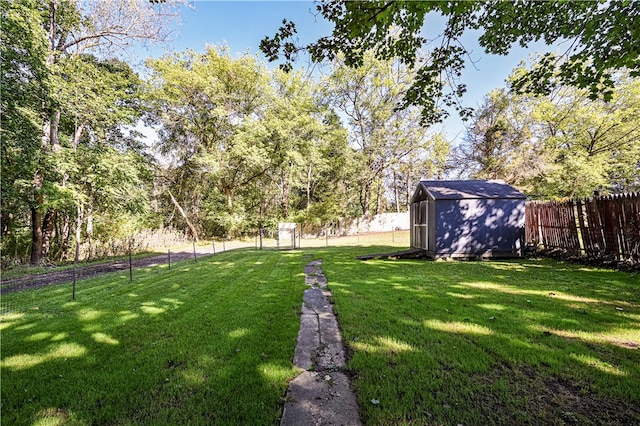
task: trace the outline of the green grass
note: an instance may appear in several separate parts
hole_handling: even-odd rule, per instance
[[[370,425],[423,424],[427,425],[524,424],[640,424],[640,277],[634,274],[588,268],[549,260],[526,260],[479,262],[379,261],[362,262],[354,259],[354,255],[377,251],[373,248],[317,251],[316,256],[322,257],[344,338],[352,354],[349,369],[353,376],[363,420]]]
[[[163,267],[138,270],[132,284],[126,272],[78,282],[77,300],[72,302],[70,284],[3,295],[1,380],[2,424],[32,425],[59,424],[237,424],[278,425],[287,383],[296,373],[292,365],[304,284],[303,267],[310,257],[321,258],[350,357],[349,366],[364,422],[369,425],[580,424],[639,424],[640,418],[640,276],[546,260],[523,260],[482,262],[358,261],[355,255],[393,251],[390,246],[314,248],[292,252],[239,250]]]
[[[130,284],[126,273],[78,282],[77,300],[72,302],[70,284],[3,296],[2,304],[13,308],[2,316],[2,423],[15,425],[74,424],[276,424],[281,415],[282,403],[288,380],[297,374],[291,363],[299,325],[299,311],[304,287],[302,253],[235,251],[201,259],[197,264],[186,262],[174,265],[172,269],[156,268],[137,273],[134,282]]]

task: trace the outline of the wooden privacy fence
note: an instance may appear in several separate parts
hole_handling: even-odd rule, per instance
[[[584,254],[597,257],[614,257],[617,261],[629,260],[640,263],[640,192],[558,202],[528,202],[525,211],[525,236],[527,244],[541,246],[545,249],[562,249],[573,255]]]

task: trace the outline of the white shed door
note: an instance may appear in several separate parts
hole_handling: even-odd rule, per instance
[[[414,242],[413,246],[424,250],[428,250],[428,200],[424,200],[413,204],[413,215],[414,219],[413,232]]]

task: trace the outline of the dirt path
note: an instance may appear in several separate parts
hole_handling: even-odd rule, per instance
[[[61,270],[31,275],[10,279],[2,279],[0,283],[0,294],[3,294],[37,288],[45,286],[73,282],[73,268],[69,269]],[[114,261],[77,267],[76,274],[77,279],[83,279],[109,273],[125,270],[129,269],[129,259]],[[168,253],[137,259],[132,259],[132,265],[134,269],[146,267],[152,267],[168,263]],[[225,244],[216,243],[216,253],[244,247],[253,247],[253,243],[233,241]],[[194,258],[193,249],[188,250],[183,247],[178,251],[171,251],[171,263]],[[196,246],[196,258],[213,254],[213,246]]]

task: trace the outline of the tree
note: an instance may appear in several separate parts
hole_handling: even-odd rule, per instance
[[[272,187],[275,191],[274,198],[278,219],[291,219],[302,212],[318,211],[314,204],[322,203],[325,217],[332,208],[328,205],[337,200],[328,195],[335,192],[336,176],[343,176],[344,161],[353,151],[348,148],[345,133],[335,114],[323,101],[321,85],[305,77],[301,71],[288,73],[277,70],[272,73],[272,84],[274,88],[274,95],[267,106],[261,124],[267,130],[270,141],[279,141],[283,156],[276,163],[268,178],[271,183],[265,182],[264,188]]]
[[[540,140],[540,128],[543,124],[534,120],[532,116],[532,105],[531,100],[535,97],[513,94],[501,88],[490,92],[484,99],[484,103],[476,113],[461,149],[463,157],[462,166],[471,177],[482,179],[501,179],[510,184],[524,189],[531,180],[550,165]]]
[[[393,176],[399,165],[407,160],[415,163],[426,162],[432,150],[428,146],[431,140],[419,123],[419,113],[415,107],[399,111],[394,107],[406,93],[414,76],[411,70],[397,61],[375,59],[373,53],[365,54],[363,64],[358,68],[347,67],[340,55],[332,65],[332,72],[327,79],[327,93],[331,104],[347,121],[350,145],[355,148],[358,153],[359,164],[357,181],[352,183],[359,189],[360,203],[359,214],[366,215],[380,213],[386,209],[386,190],[395,184],[397,176]]]
[[[460,79],[468,51],[459,39],[467,29],[480,30],[479,43],[487,53],[505,55],[516,43],[524,47],[533,41],[544,40],[548,45],[563,40],[568,40],[568,48],[560,57],[548,53],[536,67],[522,74],[513,84],[518,90],[546,94],[559,85],[570,85],[588,90],[589,98],[611,100],[614,81],[612,70],[628,69],[632,76],[640,76],[640,8],[635,1],[611,1],[569,2],[556,0],[543,2],[507,1],[474,2],[462,1],[368,1],[326,0],[319,3],[316,10],[334,25],[332,35],[323,37],[306,46],[297,46],[293,40],[297,31],[294,23],[285,19],[277,35],[263,39],[259,47],[271,61],[284,57],[283,69],[288,69],[302,49],[308,51],[313,61],[335,60],[341,51],[348,66],[363,66],[368,51],[372,50],[377,58],[384,60],[397,58],[405,65],[416,68],[415,77],[400,106],[421,106],[424,123],[438,122],[448,114],[439,102],[455,107],[463,117],[470,117],[472,111],[460,105],[459,98],[467,89]],[[425,34],[426,22],[435,21],[435,15],[441,15],[447,21],[441,34]],[[430,47],[428,61],[424,62],[418,52],[424,47]]]
[[[317,84],[304,79],[301,73],[270,72],[253,56],[232,57],[227,49],[210,47],[205,53],[184,52],[149,62],[152,73],[148,95],[153,117],[161,126],[159,150],[174,160],[166,172],[167,186],[176,187],[174,193],[167,192],[173,205],[194,236],[202,233],[221,236],[242,233],[249,227],[262,227],[264,223],[294,216],[301,210],[308,210],[313,202],[329,199],[319,194],[331,183],[323,181],[330,165],[327,152],[336,157],[346,155],[346,146],[340,144],[345,138],[330,111],[319,101]],[[340,175],[340,168],[336,167],[335,173]],[[335,160],[331,166],[339,166]]]
[[[410,205],[410,200],[415,189],[416,182],[421,179],[442,179],[453,167],[450,160],[452,150],[451,145],[444,135],[438,133],[430,135],[423,132],[406,133],[407,137],[421,137],[420,143],[415,145],[413,149],[405,150],[402,154],[391,159],[391,166],[386,178],[387,189],[396,208],[396,212],[407,211]],[[410,124],[416,126],[418,122],[417,116]]]
[[[6,123],[17,123],[27,112],[30,125],[28,143],[25,147],[10,150],[3,164],[3,177],[7,172],[14,182],[3,182],[3,197],[11,187],[18,188],[27,206],[31,231],[31,263],[38,263],[47,253],[47,242],[55,228],[57,208],[66,203],[71,185],[62,165],[66,158],[63,151],[68,148],[75,149],[83,137],[92,143],[99,139],[105,140],[123,124],[129,124],[138,112],[132,106],[131,90],[135,85],[135,78],[131,83],[119,84],[121,76],[132,77],[133,73],[119,61],[108,60],[107,56],[124,51],[132,41],[151,42],[164,39],[175,16],[174,11],[179,1],[170,1],[157,5],[144,1],[17,0],[13,2],[2,1],[3,17],[7,15],[7,46],[3,43],[3,80],[8,79],[7,105],[16,105],[29,99],[29,108],[3,108],[3,133]],[[19,147],[22,143],[17,132],[7,132],[3,142],[8,147]],[[21,100],[22,88],[33,90]],[[24,83],[29,75],[32,82],[30,88]],[[24,154],[30,159],[25,162],[19,160]],[[40,128],[37,133],[32,132],[34,127]],[[117,80],[116,87],[111,86]]]
[[[635,118],[640,112],[640,80],[622,73],[614,76],[616,82],[610,102],[590,99],[588,90],[567,86],[560,86],[547,96],[520,95],[504,90],[494,90],[485,98],[485,102],[476,115],[462,148],[465,158],[464,164],[471,176],[479,178],[502,179],[524,190],[534,198],[551,199],[590,196],[596,188],[603,193],[637,190],[640,176],[640,126]],[[524,71],[516,69],[513,74],[514,79]]]
[[[50,83],[45,60],[47,49],[45,33],[34,1],[15,1],[1,0],[0,65],[2,80],[0,87],[0,114],[1,164],[0,183],[2,203],[2,241],[5,254],[11,243],[15,254],[23,251],[22,245],[30,236],[15,235],[21,228],[18,224],[29,221],[29,207],[34,195],[31,189],[40,154],[41,105],[51,103],[49,89]]]
[[[235,59],[224,49],[209,48],[202,54],[189,51],[147,62],[152,71],[149,95],[157,122],[162,124],[159,148],[163,154],[172,154],[180,171],[175,182],[180,192],[172,199],[181,204],[188,203],[187,212],[191,210],[191,215],[198,218],[202,200],[211,196],[211,187],[224,199],[224,210],[227,216],[233,216],[239,213],[235,200],[239,190],[265,174],[280,154],[282,144],[279,140],[271,142],[267,140],[267,129],[260,125],[260,120],[264,115],[270,90],[268,76],[265,69],[253,57],[246,55]],[[192,235],[197,238],[198,229],[190,226]]]
[[[594,190],[605,193],[637,190],[640,173],[640,124],[637,120],[640,110],[640,78],[632,79],[625,75],[616,75],[610,102],[590,99],[588,91],[567,87],[558,88],[551,96],[533,100],[533,118],[540,123],[538,137],[543,142],[546,154],[553,162],[532,184],[534,195],[541,198],[574,197],[584,197],[592,195]]]

